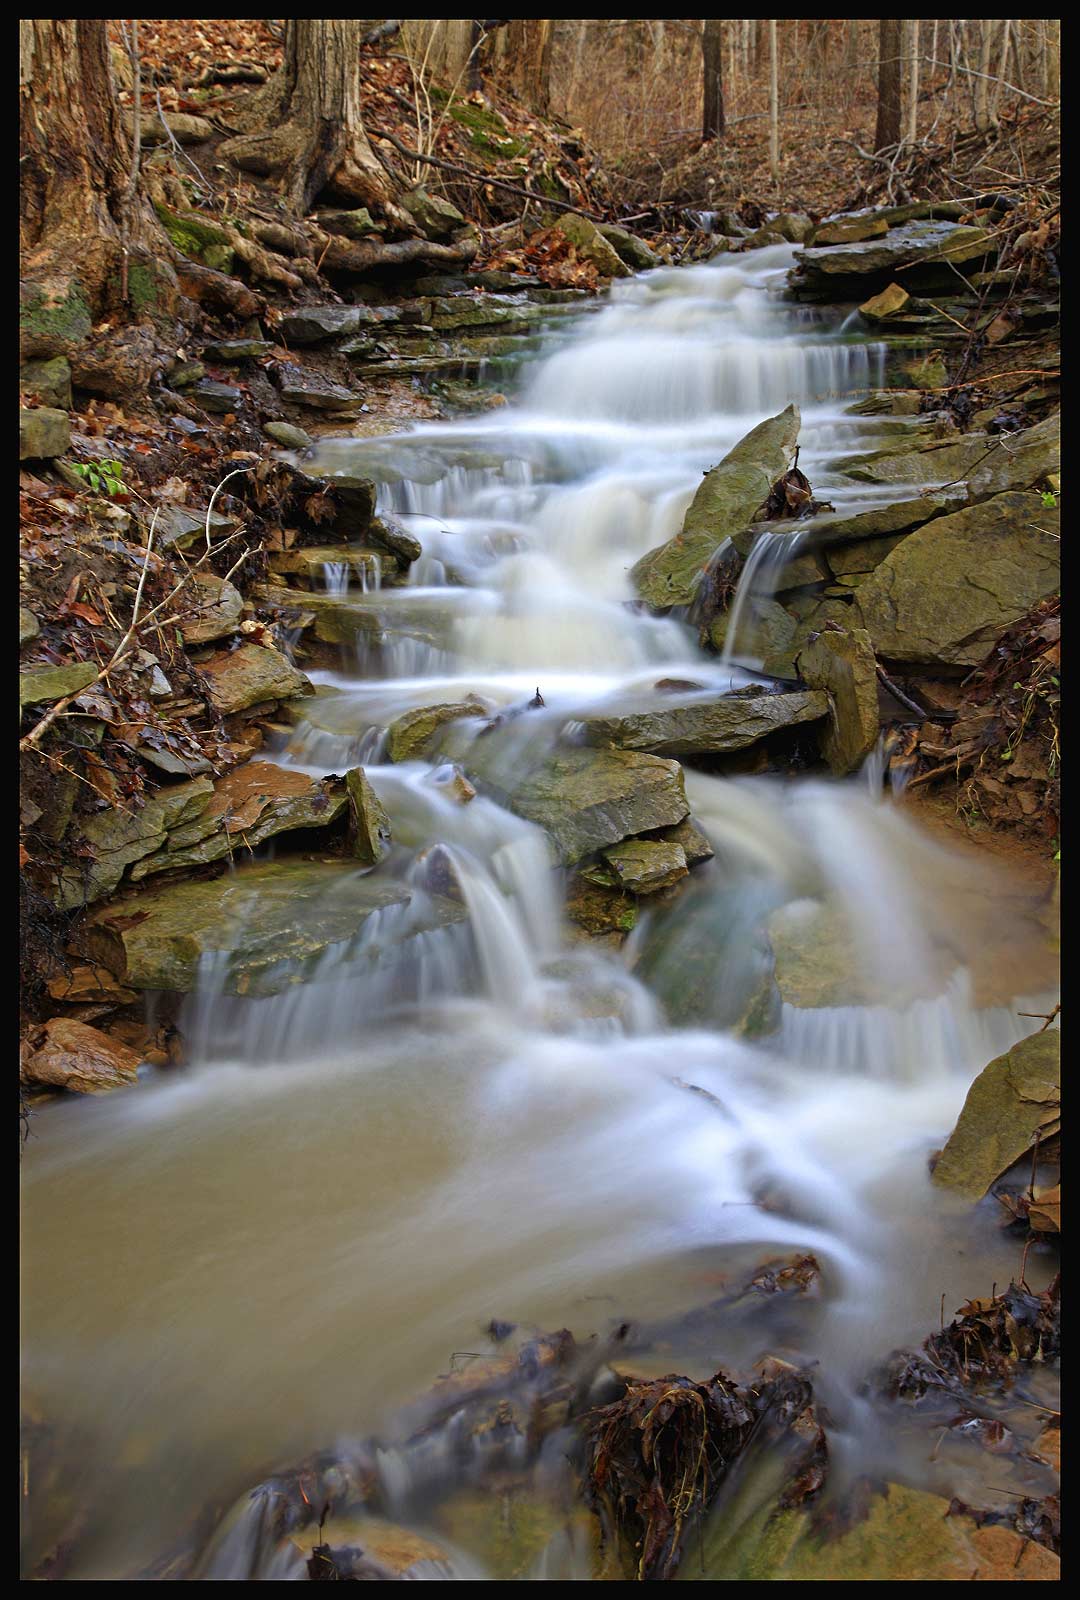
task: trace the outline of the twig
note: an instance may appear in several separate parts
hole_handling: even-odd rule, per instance
[[[1060,1012],[1060,1002],[1057,1003],[1049,1014],[1035,1013],[1017,1013],[1018,1016],[1026,1017],[1034,1019],[1044,1019],[1044,1024],[1043,1028],[1039,1030],[1040,1033],[1046,1030]]]
[[[892,696],[908,709],[915,713],[922,720],[928,720],[930,715],[926,710],[911,699],[887,676],[880,664],[875,661],[875,671],[879,680]]]
[[[388,131],[372,126],[368,130],[373,136],[386,139],[404,157],[426,164],[442,168],[459,174],[478,184],[487,185],[507,191],[530,201],[536,201],[547,207],[569,212],[575,212],[595,220],[603,221],[602,217],[579,206],[535,193],[518,186],[440,157],[425,155],[410,149]]]

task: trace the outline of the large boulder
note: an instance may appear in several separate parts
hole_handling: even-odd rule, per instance
[[[820,736],[822,753],[832,770],[842,777],[854,772],[876,746],[879,724],[876,662],[869,636],[862,628],[844,632],[822,631],[802,647],[796,664],[801,678],[812,688],[826,690],[831,700],[830,715],[823,724]]]
[[[687,698],[653,711],[608,717],[590,717],[584,720],[584,736],[587,744],[640,751],[668,757],[722,753],[741,749],[785,728],[828,716],[829,708],[826,694],[812,690],[778,694],[758,692]]]
[[[135,1084],[140,1057],[136,1051],[96,1029],[73,1019],[60,1017],[52,1019],[27,1037],[21,1067],[21,1077],[27,1082],[77,1093],[99,1093]]]
[[[1037,1140],[1045,1140],[1060,1127],[1060,1033],[1050,1029],[1029,1036],[989,1063],[972,1084],[957,1123],[933,1171],[933,1182],[956,1191],[974,1203],[985,1194],[993,1182],[1031,1149]]]
[[[913,665],[975,665],[982,661],[997,639],[1037,602],[1060,588],[1059,510],[1044,507],[1038,494],[1031,491],[1005,493],[922,526],[902,541],[857,588],[854,606],[878,656]]]
[[[372,914],[391,906],[410,907],[410,893],[403,885],[382,883],[348,863],[281,860],[239,866],[225,877],[149,887],[90,914],[80,935],[90,955],[133,989],[188,992],[196,987],[201,959],[212,952],[229,952],[225,990],[234,994],[264,995],[277,993],[310,976],[320,957],[332,949],[345,955]],[[457,902],[424,895],[412,914],[380,923],[380,945],[397,944],[431,929],[464,919],[466,909]],[[377,962],[380,948],[371,947],[370,958]]]
[[[579,259],[590,262],[604,278],[632,276],[630,267],[626,266],[614,247],[600,232],[594,223],[577,213],[566,213],[554,225],[553,231],[560,233],[573,245]]]
[[[776,479],[785,471],[795,450],[801,421],[799,407],[793,403],[780,413],[758,424],[733,447],[719,464],[705,475],[685,516],[682,531],[665,544],[645,554],[632,569],[631,576],[643,601],[656,611],[691,603],[703,572],[722,540],[746,528]]]

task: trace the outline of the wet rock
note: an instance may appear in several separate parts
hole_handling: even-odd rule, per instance
[[[984,461],[976,464],[969,477],[969,486],[972,496],[986,496],[1012,489],[1047,486],[1053,489],[1060,470],[1060,415],[1055,413],[1031,427],[1008,435],[1007,447],[993,450]]]
[[[625,935],[634,927],[638,916],[638,909],[634,898],[614,882],[602,885],[579,873],[571,879],[567,889],[565,907],[566,915],[575,926],[594,936]]]
[[[913,387],[922,390],[940,391],[946,388],[948,381],[948,375],[944,360],[939,356],[924,358],[905,366],[905,372]]]
[[[684,821],[671,828],[660,830],[657,837],[680,847],[683,850],[688,867],[712,858],[715,852],[707,836],[692,816],[688,816]]]
[[[320,374],[291,363],[278,363],[275,375],[283,399],[297,405],[338,414],[351,414],[358,411],[361,403],[360,398],[355,392],[342,385],[331,382]]]
[[[189,510],[179,506],[168,506],[161,511],[156,525],[155,536],[158,547],[187,550],[200,541],[205,545],[208,524],[211,543],[239,529],[240,523],[236,517],[216,511],[207,513],[207,509]]]
[[[745,613],[740,621],[740,649],[750,656],[759,659],[782,657],[788,654],[796,626],[794,619],[778,600],[754,598],[754,616],[748,617]],[[709,640],[715,650],[722,653],[726,642],[731,613],[730,609],[715,616],[709,627]]]
[[[304,773],[265,762],[251,761],[218,779],[198,814],[170,827],[160,849],[134,863],[130,876],[133,882],[160,872],[203,865],[251,850],[266,839],[289,831],[329,826],[344,810],[348,801],[343,784],[334,780],[315,781]]]
[[[58,356],[51,359],[24,362],[20,368],[19,388],[21,392],[36,398],[41,406],[66,412],[70,410],[72,403],[71,369],[66,357]]]
[[[363,305],[343,306],[304,307],[284,314],[278,319],[274,330],[288,346],[313,344],[358,333],[360,329],[376,324],[380,320],[373,308]]]
[[[861,216],[850,215],[823,222],[814,229],[805,242],[811,247],[820,247],[847,244],[882,238],[889,232],[889,225],[886,218],[871,214]]]
[[[263,432],[271,441],[289,449],[303,451],[309,448],[313,442],[312,437],[303,429],[287,422],[271,421],[263,424]]]
[[[238,866],[228,876],[147,887],[90,914],[82,934],[89,954],[107,966],[121,981],[136,989],[190,992],[196,985],[200,957],[214,951],[230,951],[226,990],[230,994],[274,995],[311,975],[317,960],[333,947],[348,948],[373,913],[392,907],[403,907],[401,918],[379,924],[382,944],[395,944],[465,917],[464,907],[443,899],[407,915],[411,895],[403,886],[379,882],[346,863],[278,860]]]
[[[272,353],[274,346],[271,341],[258,339],[245,339],[243,340],[229,340],[208,345],[203,348],[202,354],[205,360],[216,363],[227,364],[259,360]]]
[[[444,199],[430,194],[421,187],[406,193],[400,197],[398,203],[413,219],[424,234],[429,238],[435,240],[446,238],[465,225],[465,218],[457,208]]]
[[[93,662],[73,662],[59,666],[35,666],[20,672],[19,677],[20,708],[28,705],[55,702],[86,688],[97,675],[99,666]]]
[[[827,514],[807,519],[800,530],[810,549],[831,549],[836,546],[910,531],[952,510],[960,509],[963,498],[962,491],[929,492],[916,498],[892,502],[853,514]],[[747,552],[754,542],[755,530],[751,529],[737,536],[734,542],[737,548],[744,546]]]
[[[590,749],[585,747],[557,748],[546,756],[518,747],[501,748],[498,735],[474,740],[465,751],[455,751],[483,793],[549,832],[562,862],[569,865],[598,850],[633,836],[680,823],[689,812],[679,763],[629,751]]]
[[[419,559],[423,549],[421,542],[404,528],[398,521],[387,513],[383,513],[380,517],[371,517],[368,535],[373,542],[381,545],[397,558],[402,565],[406,566]]]
[[[661,258],[645,243],[624,229],[614,225],[598,224],[597,231],[614,249],[622,262],[633,271],[644,271],[661,265]]]
[[[437,732],[446,724],[462,718],[486,717],[489,713],[487,705],[477,698],[471,697],[463,701],[416,708],[404,714],[389,725],[387,732],[387,753],[392,761],[397,762],[415,759],[427,753]]]
[[[47,986],[52,999],[73,1005],[100,1002],[127,1006],[138,998],[136,992],[117,984],[112,974],[105,968],[98,965],[76,963],[59,975],[50,979]]]
[[[214,709],[222,716],[228,716],[257,704],[287,699],[312,692],[311,682],[276,650],[246,643],[235,651],[218,653],[199,663],[198,670]]]
[[[870,1502],[864,1517],[824,1538],[809,1512],[801,1508],[781,1509],[767,1504],[745,1521],[719,1520],[705,1534],[703,1564],[705,1576],[741,1581],[1058,1581],[1060,1560],[1050,1551],[1003,1525],[979,1525],[973,1517],[954,1512],[950,1502],[933,1494],[889,1482]]]
[[[990,435],[968,435],[960,439],[933,443],[914,437],[903,441],[901,445],[838,460],[835,464],[836,469],[855,481],[876,484],[943,484],[956,485],[967,478],[979,465],[997,455],[1001,448]]]
[[[346,774],[351,833],[355,857],[365,865],[375,865],[387,855],[391,846],[392,834],[390,819],[367,778],[362,768],[354,768]]]
[[[774,1031],[780,1016],[780,998],[774,976],[774,954],[762,926],[762,907],[737,891],[719,886],[715,875],[707,873],[703,882],[690,881],[674,905],[654,915],[633,971],[661,1004],[670,1024],[679,1027],[708,1026],[751,1037]]]
[[[820,736],[822,753],[832,770],[842,777],[857,770],[876,745],[879,723],[876,662],[869,636],[862,628],[845,632],[823,631],[804,645],[799,653],[796,666],[800,676],[810,687],[827,691],[830,698],[830,714],[822,726]]]
[[[92,903],[115,891],[128,867],[163,847],[169,830],[190,822],[203,811],[213,791],[213,785],[203,776],[160,790],[147,799],[141,810],[108,810],[80,820],[79,829],[83,846],[57,874],[53,898],[61,909]]]
[[[66,412],[52,407],[43,406],[35,408],[20,408],[20,460],[39,460],[50,459],[63,455],[70,445],[70,422]]]
[[[40,634],[40,625],[38,619],[34,613],[24,606],[19,607],[19,642],[20,646],[28,642]]]
[[[591,717],[584,720],[584,737],[588,744],[674,756],[720,753],[744,748],[783,728],[828,716],[829,707],[826,694],[816,690],[786,694],[733,694],[689,700],[659,710],[615,717]]]
[[[687,876],[688,868],[685,853],[678,844],[657,840],[629,839],[602,852],[604,859],[611,867],[620,885],[634,895],[647,895],[670,886]]]
[[[1056,592],[1060,583],[1059,510],[1043,507],[1039,496],[1030,492],[1004,494],[934,521],[910,534],[859,586],[854,605],[878,655],[892,661],[923,665],[974,665],[982,661],[997,639],[1038,601]]]
[[[813,229],[813,224],[808,214],[797,212],[782,212],[771,218],[767,225],[779,234],[786,242],[799,243],[805,241]]]
[[[603,278],[618,278],[632,275],[631,270],[623,261],[613,246],[600,232],[594,223],[576,213],[566,213],[554,224],[553,231],[562,234],[573,246],[579,258],[594,265]]]
[[[770,223],[766,223],[749,234],[743,241],[743,249],[752,250],[788,242],[784,233]]]
[[[776,416],[765,420],[738,442],[719,465],[706,474],[685,516],[681,534],[647,554],[632,568],[631,577],[642,599],[652,608],[660,611],[676,605],[688,605],[693,599],[702,575],[721,540],[748,527],[755,511],[767,496],[774,481],[785,471],[796,446],[801,419],[798,407],[792,404]]]
[[[228,414],[238,412],[243,402],[243,393],[239,388],[208,378],[202,378],[191,387],[191,397],[203,410],[215,414]]]
[[[323,546],[304,546],[286,551],[272,552],[268,557],[270,570],[277,575],[300,577],[317,589],[325,584],[325,569],[329,566],[347,567],[351,582],[374,588],[381,576],[386,556],[375,550],[362,547],[327,545]]]
[[[982,1198],[993,1182],[1033,1147],[1037,1139],[1049,1138],[1060,1125],[1060,1034],[1049,1028],[1024,1039],[986,1066],[970,1088],[958,1122],[933,1170],[933,1181],[974,1201]]]
[[[137,1081],[137,1069],[141,1058],[136,1052],[97,1029],[68,1018],[54,1018],[28,1037],[21,1067],[21,1077],[25,1081],[78,1093],[98,1093],[127,1086]]]
[[[804,1010],[901,1001],[866,979],[857,945],[846,917],[833,905],[802,899],[780,908],[768,917],[767,929],[775,959],[776,980],[783,1003]]]
[[[238,626],[243,608],[243,599],[239,592],[229,581],[210,573],[194,573],[191,578],[184,610],[196,613],[180,623],[180,631],[186,644],[191,645],[209,642],[233,634]]]
[[[869,299],[858,308],[861,315],[873,322],[884,321],[901,313],[909,306],[911,298],[906,289],[895,283],[891,283],[882,291]]]

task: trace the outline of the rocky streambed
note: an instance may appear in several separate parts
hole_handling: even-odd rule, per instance
[[[1004,432],[911,404],[889,386],[888,318],[930,314],[883,294],[894,271],[931,293],[938,271],[993,274],[993,237],[983,225],[893,215],[848,219],[799,246],[760,238],[701,266],[629,276],[580,323],[567,306],[504,300],[502,285],[417,285],[417,309],[366,303],[291,313],[290,343],[332,349],[321,394],[343,359],[370,373],[437,371],[446,339],[523,341],[509,404],[407,429],[291,436],[244,489],[276,506],[279,531],[257,576],[206,578],[183,629],[199,687],[233,756],[227,767],[147,738],[163,782],[138,810],[67,808],[64,855],[41,890],[75,918],[48,1018],[27,1036],[23,1076],[69,1096],[41,1107],[26,1161],[29,1562],[72,1577],[841,1577],[860,1574],[1047,1577],[1057,1564],[1046,1421],[1055,1417],[1054,1166],[1060,1135],[1057,1047],[1053,938],[1042,889],[956,855],[882,795],[882,731],[916,706],[946,719],[958,684],[1058,584],[1057,417]],[[90,752],[108,719],[76,668],[35,661],[21,673],[25,706],[75,697]],[[935,1410],[920,1361],[889,1366],[938,1327],[943,1294],[958,1314]],[[290,371],[274,370],[281,402],[340,418]],[[148,1065],[140,996],[173,1043]],[[165,535],[192,550],[209,514],[178,514]],[[418,1412],[402,1411],[454,1352],[452,1371]],[[211,359],[253,363],[267,352],[217,347]]]

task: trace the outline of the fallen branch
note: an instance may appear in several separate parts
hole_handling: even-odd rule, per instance
[[[392,134],[384,130],[373,127],[367,131],[375,137],[386,139],[402,156],[420,163],[437,167],[456,173],[482,186],[488,185],[551,208],[583,215],[595,221],[604,221],[603,217],[582,207],[542,195],[443,158],[422,154],[407,147]]]
[[[898,702],[917,715],[922,720],[928,720],[930,715],[926,710],[911,699],[889,678],[879,663],[875,662],[875,669],[878,679],[887,690]]]

